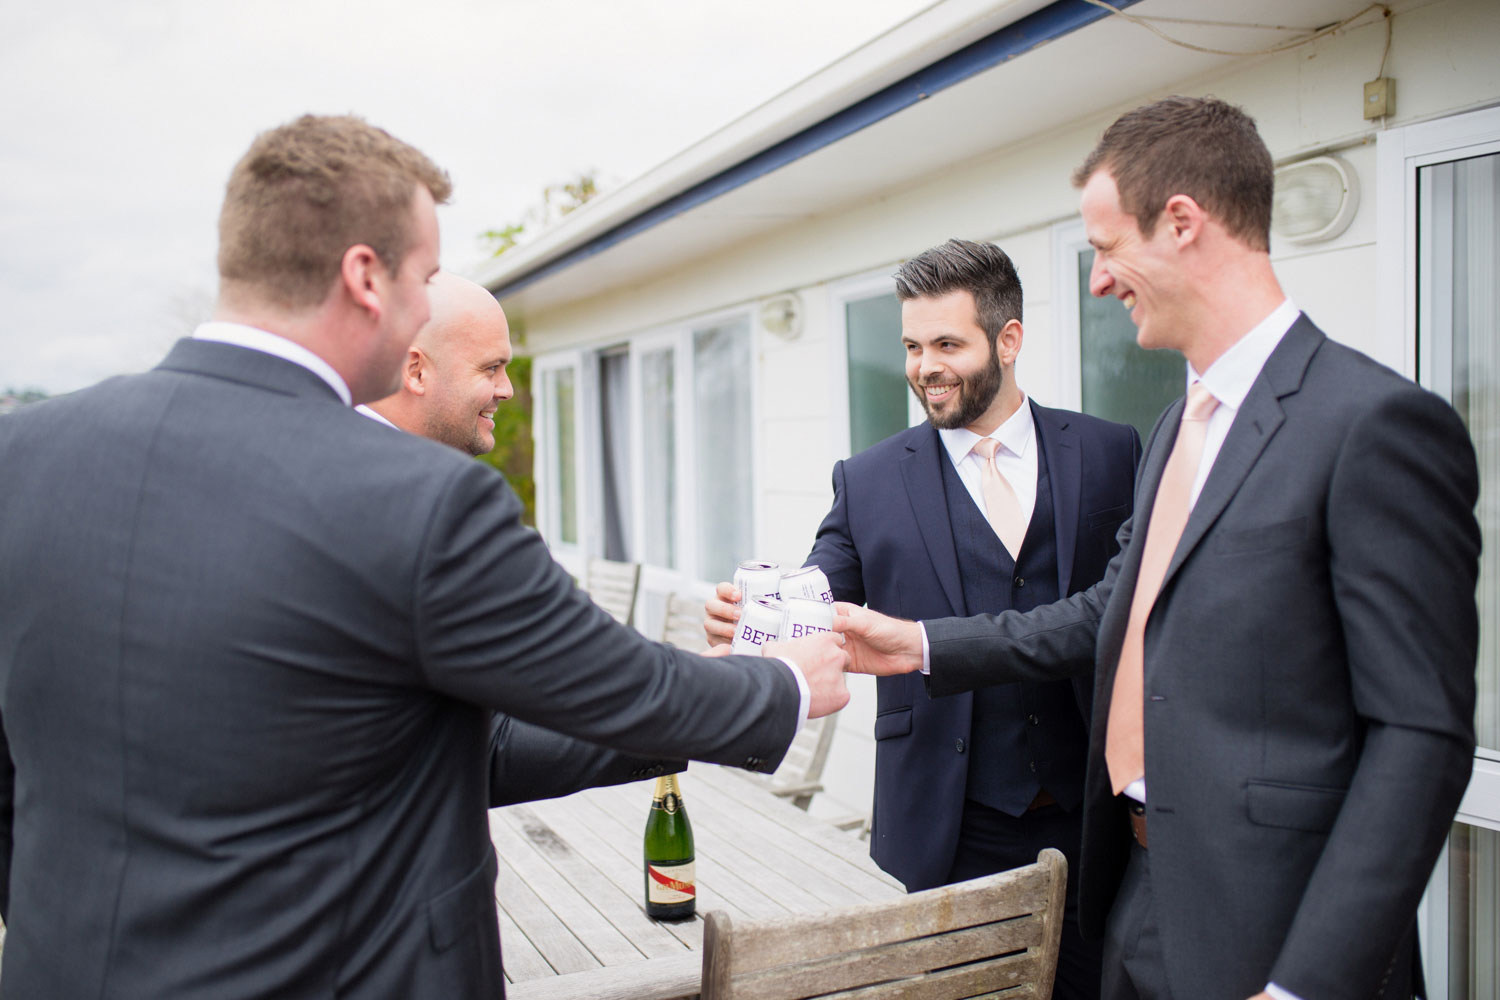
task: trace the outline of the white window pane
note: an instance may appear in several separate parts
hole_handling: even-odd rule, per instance
[[[640,471],[643,478],[644,514],[644,562],[655,566],[677,568],[677,560],[674,527],[676,523],[676,455],[674,389],[674,352],[670,347],[642,354],[640,365],[640,381],[643,451]]]
[[[547,519],[557,541],[568,544],[577,544],[579,539],[577,501],[575,411],[575,372],[570,368],[549,371],[546,376],[550,418],[553,430],[552,440],[553,454],[549,460],[551,508],[547,513]]]
[[[1467,426],[1476,448],[1481,481],[1478,517],[1484,540],[1478,594],[1481,625],[1478,667],[1479,698],[1476,714],[1476,734],[1482,753],[1500,753],[1500,282],[1495,281],[1500,262],[1500,153],[1423,167],[1418,173],[1420,197],[1419,284],[1426,300],[1420,337],[1430,338],[1435,369],[1423,379],[1449,397]]]
[[[1087,414],[1135,426],[1144,442],[1162,411],[1185,392],[1185,360],[1178,351],[1167,349],[1146,351],[1136,344],[1136,329],[1123,305],[1115,298],[1096,298],[1089,293],[1089,277],[1094,259],[1094,249],[1086,248],[1077,257],[1081,374],[1081,410]]]
[[[632,522],[630,504],[632,485],[632,467],[630,458],[629,375],[629,356],[626,350],[599,355],[600,415],[601,493],[604,535],[604,557],[616,561],[633,561],[630,533]]]
[[[1500,942],[1500,832],[1457,823],[1453,829],[1449,851],[1449,989],[1448,1000],[1484,1000],[1500,996],[1500,956],[1495,943]]]
[[[694,407],[695,507],[697,522],[697,577],[706,580],[727,579],[739,560],[753,558],[751,419],[750,377],[751,353],[748,320],[741,320],[693,332]]]

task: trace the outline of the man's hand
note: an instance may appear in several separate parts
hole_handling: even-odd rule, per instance
[[[834,604],[838,613],[834,620],[834,631],[843,635],[850,664],[848,669],[852,672],[881,676],[913,672],[921,670],[923,648],[921,628],[916,622],[892,618],[856,605],[840,602]]]
[[[762,649],[766,657],[784,657],[793,661],[801,669],[809,687],[810,697],[809,718],[816,718],[831,714],[843,708],[850,699],[843,675],[849,662],[841,639],[833,633],[824,632],[806,636],[791,641],[767,643]]]
[[[704,625],[706,635],[711,646],[731,643],[741,613],[736,605],[739,595],[739,589],[729,582],[721,582],[716,585],[715,596],[708,599],[705,604],[706,619]]]

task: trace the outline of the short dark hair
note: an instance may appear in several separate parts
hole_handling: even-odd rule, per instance
[[[316,305],[327,295],[349,246],[364,244],[375,250],[387,271],[394,274],[416,237],[411,222],[412,199],[420,184],[441,204],[452,194],[450,178],[420,151],[354,116],[305,116],[259,135],[231,173],[220,217],[218,263],[221,279],[246,286],[269,301],[293,308]]]
[[[1108,128],[1099,143],[1073,175],[1074,187],[1084,187],[1095,172],[1105,169],[1115,181],[1122,210],[1134,216],[1143,235],[1150,237],[1161,212],[1172,195],[1183,194],[1192,198],[1231,234],[1255,250],[1268,251],[1275,164],[1251,117],[1240,108],[1217,99],[1171,96],[1125,113]]]
[[[981,243],[958,239],[951,239],[944,244],[927,250],[903,263],[894,276],[898,298],[902,301],[940,296],[961,290],[970,292],[975,302],[977,323],[987,336],[993,349],[999,333],[1010,320],[1022,320],[1023,301],[1022,290],[1015,266],[1006,253],[993,243]]]

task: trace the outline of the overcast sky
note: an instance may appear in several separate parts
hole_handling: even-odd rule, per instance
[[[476,234],[521,217],[546,186],[595,168],[608,186],[633,178],[928,5],[932,0],[431,0],[423,2],[283,0],[231,3],[214,0],[61,0],[0,4],[0,390],[35,388],[58,393],[152,365],[209,307],[215,287],[216,216],[227,174],[256,133],[305,113],[356,113],[420,148],[450,172],[455,184],[453,203],[439,210],[445,268],[464,270],[483,256]]]

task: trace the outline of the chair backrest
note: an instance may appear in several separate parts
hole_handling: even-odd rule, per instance
[[[677,647],[699,652],[708,646],[708,641],[704,628],[706,614],[703,600],[683,592],[672,592],[667,594],[664,608],[661,641]]]
[[[837,728],[837,714],[807,721],[795,737],[782,762],[774,773],[762,777],[772,792],[791,801],[799,808],[807,810],[814,794],[823,790],[821,778]]]
[[[639,588],[640,564],[613,561],[600,558],[590,558],[587,563],[584,588],[591,598],[622,624],[630,624],[633,615]]]
[[[1051,848],[1041,851],[1035,864],[958,884],[920,892],[888,902],[856,906],[816,915],[797,915],[753,921],[733,921],[721,910],[708,913],[704,933],[702,1000],[781,1000],[902,997],[911,1000],[954,1000],[973,997],[1050,999],[1059,947],[1067,865],[1061,853]]]

